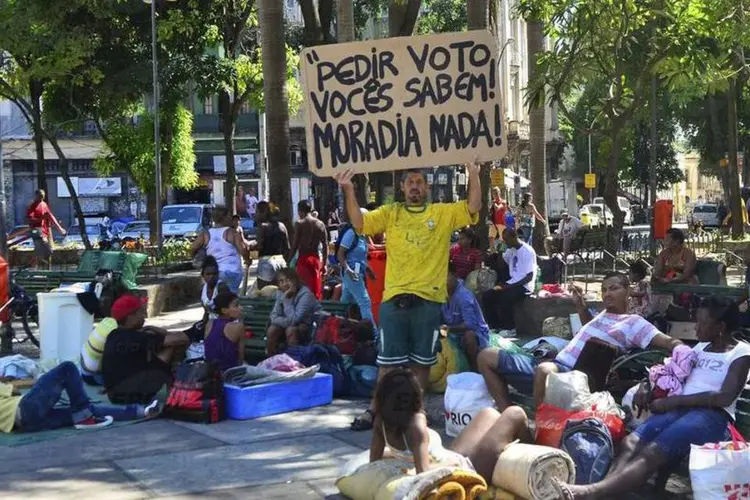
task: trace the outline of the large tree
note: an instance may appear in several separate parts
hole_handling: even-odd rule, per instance
[[[529,113],[530,139],[530,172],[531,190],[536,208],[543,217],[547,220],[547,202],[546,198],[547,176],[546,137],[546,92],[536,93],[536,99],[528,99]],[[544,37],[542,21],[535,17],[530,17],[526,19],[527,37],[528,72],[529,80],[534,80],[538,72],[539,59],[544,55]],[[547,224],[536,222],[532,242],[538,254],[546,253],[544,242],[549,233]]]

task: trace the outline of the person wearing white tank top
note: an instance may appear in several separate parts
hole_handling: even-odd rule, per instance
[[[242,236],[230,228],[231,216],[227,208],[222,206],[216,206],[213,211],[212,216],[214,223],[214,227],[209,229],[207,233],[201,233],[194,242],[192,248],[194,256],[202,248],[206,247],[206,254],[215,258],[219,267],[219,280],[229,288],[233,293],[237,294],[243,279],[243,271],[242,258],[247,259],[247,250]]]
[[[559,497],[567,499],[584,498],[613,498],[642,486],[650,476],[667,464],[677,463],[690,453],[691,446],[728,440],[728,424],[734,420],[736,403],[747,381],[750,370],[750,345],[734,339],[732,334],[739,327],[740,313],[736,302],[723,297],[706,297],[697,310],[697,337],[699,342],[694,348],[697,360],[683,387],[682,394],[651,400],[648,378],[642,383],[633,401],[640,408],[647,407],[653,414],[620,444],[622,451],[605,479],[598,483],[584,486],[556,483]]]

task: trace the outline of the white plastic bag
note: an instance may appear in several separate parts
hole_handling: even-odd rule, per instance
[[[546,382],[546,388],[544,402],[561,409],[571,411],[576,411],[584,409],[590,406],[589,402],[591,395],[588,382],[588,378],[586,374],[580,371],[575,370],[564,373],[554,373],[549,375]]]
[[[733,441],[705,445],[701,446],[691,445],[689,467],[693,493],[695,500],[718,500],[750,498],[750,447],[736,430],[730,425]]]
[[[638,410],[634,408],[633,399],[641,384],[636,384],[627,391],[623,397],[622,402],[622,406],[626,413],[632,417],[627,422],[628,428],[634,428],[647,420],[651,415],[650,411],[643,409],[639,418],[638,415]]]
[[[480,410],[494,406],[494,402],[488,391],[482,376],[476,373],[466,372],[447,376],[447,387],[444,398],[446,426],[446,433],[452,437],[456,437],[467,426]]]

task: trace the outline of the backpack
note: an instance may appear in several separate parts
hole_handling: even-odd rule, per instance
[[[572,420],[568,421],[563,431],[559,447],[569,455],[575,464],[576,478],[576,485],[594,484],[604,479],[614,458],[614,446],[610,431],[601,421],[595,418],[587,418],[580,420]]]
[[[170,390],[164,411],[165,416],[172,419],[198,423],[215,423],[226,419],[226,408],[224,396],[224,387],[222,374],[217,364],[208,362],[203,357],[182,362],[176,369],[174,383]]]
[[[310,367],[315,365],[319,365],[319,372],[330,374],[333,378],[333,393],[334,397],[344,396],[348,390],[348,375],[344,365],[343,358],[337,348],[333,345],[315,344],[304,346],[292,346],[286,349],[285,353],[305,366]]]
[[[344,235],[350,230],[355,230],[352,224],[347,222],[340,225],[338,231],[338,236],[336,241],[334,245],[334,251],[331,257],[334,264],[341,264],[338,260],[338,254]],[[351,249],[347,249],[347,255]]]
[[[318,344],[332,345],[337,347],[340,353],[346,355],[354,355],[357,345],[356,333],[349,322],[340,317],[331,315],[321,316],[317,322],[317,326],[314,336],[314,342]]]

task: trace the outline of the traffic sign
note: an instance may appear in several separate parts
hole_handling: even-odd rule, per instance
[[[496,169],[492,169],[490,173],[491,186],[505,187],[505,174],[503,168],[498,168]]]
[[[584,184],[586,189],[595,189],[597,180],[596,178],[596,174],[590,173],[586,173],[584,179]]]

